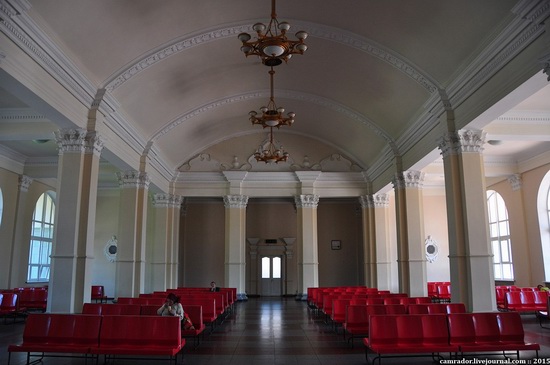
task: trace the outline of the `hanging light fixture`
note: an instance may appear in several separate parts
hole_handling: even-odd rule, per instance
[[[258,149],[254,155],[255,159],[259,162],[263,161],[263,162],[271,164],[273,163],[286,162],[289,156],[290,156],[288,152],[284,152],[282,146],[276,147],[273,141],[273,127],[270,127],[269,141],[260,145]]]
[[[257,111],[250,111],[249,114],[250,118],[249,119],[253,125],[262,125],[263,128],[270,127],[275,127],[279,128],[284,125],[291,126],[294,122],[295,112],[289,112],[286,117],[281,113],[284,113],[285,109],[281,107],[277,107],[274,98],[274,85],[273,81],[275,72],[272,66],[269,72],[270,76],[270,99],[267,105],[260,108],[261,115],[259,117]]]
[[[267,26],[262,23],[257,23],[252,26],[253,30],[257,32],[257,41],[250,41],[252,37],[249,33],[244,32],[239,34],[238,38],[242,43],[241,51],[247,56],[254,55],[259,56],[263,64],[270,67],[280,65],[283,61],[286,62],[291,58],[293,54],[302,54],[307,50],[307,46],[304,42],[308,35],[306,31],[298,31],[295,35],[298,40],[289,40],[286,35],[287,32],[290,28],[290,24],[286,22],[278,22],[275,7],[275,0],[272,0],[272,6],[271,19]]]

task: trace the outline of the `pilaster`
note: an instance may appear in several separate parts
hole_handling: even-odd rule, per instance
[[[307,300],[307,287],[319,287],[318,270],[318,249],[317,216],[317,208],[319,201],[319,196],[312,194],[304,194],[295,196],[295,202],[297,210],[298,224],[297,223],[298,233],[298,251],[300,254],[298,257],[298,277],[299,281],[298,291],[302,293],[302,300]]]
[[[224,196],[225,213],[225,285],[229,287],[233,287],[237,288],[237,296],[239,300],[247,300],[246,289],[246,208],[248,201],[248,196],[237,194],[235,195],[228,195]]]

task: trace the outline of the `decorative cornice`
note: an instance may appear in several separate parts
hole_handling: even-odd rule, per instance
[[[158,208],[180,208],[184,200],[182,196],[171,194],[167,194],[161,193],[163,194],[154,194],[152,198],[154,206]]]
[[[139,188],[148,189],[150,182],[149,178],[147,173],[133,170],[122,172],[118,172],[117,177],[119,181],[119,186],[124,189],[125,188]]]
[[[21,122],[22,121],[31,121],[35,122],[50,121],[42,115],[33,110],[29,108],[4,108],[0,110],[0,120],[13,121]]]
[[[301,194],[303,195],[298,195],[294,196],[294,200],[297,208],[317,208],[319,201],[319,197],[318,195],[308,194]]]
[[[18,179],[18,185],[19,191],[24,192],[28,192],[28,190],[33,181],[33,179],[28,176],[24,175],[20,175]]]
[[[432,78],[424,73],[410,61],[401,55],[359,35],[336,28],[312,23],[296,21],[292,23],[298,27],[307,28],[309,36],[321,38],[336,42],[366,53],[387,63],[406,75],[422,86],[425,90],[431,94],[435,93],[438,88]],[[106,82],[106,89],[111,92],[133,77],[145,70],[170,57],[195,46],[222,39],[233,38],[241,32],[253,32],[251,24],[240,24],[216,29],[208,30],[191,35],[186,38],[177,40],[158,51],[150,53],[125,69],[119,72],[112,78]]]
[[[224,203],[225,208],[246,208],[248,201],[249,197],[245,195],[227,195],[223,197]]]
[[[509,182],[511,186],[513,191],[517,191],[521,189],[522,185],[522,181],[521,174],[515,174],[508,177],[508,182]]]
[[[102,151],[104,147],[104,142],[102,138],[97,133],[93,132],[92,133],[88,133],[88,134],[85,141],[85,153],[89,154],[93,154],[98,157],[100,156]]]

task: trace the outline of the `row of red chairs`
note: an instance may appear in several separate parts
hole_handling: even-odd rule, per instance
[[[428,304],[411,304],[407,306],[398,304],[386,305],[349,305],[346,309],[346,317],[343,324],[344,340],[346,337],[346,333],[349,335],[348,340],[353,345],[353,339],[360,337],[367,337],[369,332],[369,319],[371,315],[394,314],[409,314],[413,315],[420,314],[439,314],[462,313],[466,313],[466,309],[464,303],[432,303]]]
[[[21,307],[19,303],[19,294],[11,292],[6,292],[4,293],[0,293],[0,317],[4,317],[4,323],[7,323],[7,319],[11,317],[15,323],[18,316],[21,315],[26,314],[27,310],[25,307]]]
[[[536,287],[528,287],[506,286],[497,286],[495,287],[497,307],[501,309],[506,309],[507,304],[506,301],[506,292],[531,292],[538,293],[539,289]],[[550,294],[549,292],[542,292],[548,295]],[[539,293],[535,295],[540,295]]]
[[[82,310],[82,314],[93,315],[148,315],[153,316],[157,315],[158,305],[119,304],[95,303],[84,303]],[[203,317],[203,309],[201,305],[184,305],[184,311],[189,317],[195,328],[193,329],[182,330],[182,338],[194,338],[195,347],[199,345],[200,341],[200,337],[203,333],[206,327]]]
[[[27,319],[23,335],[23,343],[8,346],[9,355],[8,360],[9,365],[12,352],[26,352],[28,361],[33,356],[59,356],[58,353],[69,354],[76,357],[96,358],[96,362],[100,355],[105,355],[105,363],[111,356],[122,355],[147,356],[169,356],[170,361],[177,365],[177,358],[186,342],[182,338],[179,318],[166,316],[109,316],[74,314],[37,314],[30,314]]]
[[[549,296],[548,292],[538,291],[510,291],[505,293],[504,305],[499,306],[499,309],[508,311],[531,312],[542,311],[546,309]]]
[[[489,313],[467,313],[416,315],[379,315],[371,316],[368,338],[362,339],[366,349],[367,363],[369,363],[369,351],[376,355],[372,363],[378,359],[380,364],[383,357],[409,356],[413,354],[442,358],[441,353],[454,354],[456,358],[461,359],[465,353],[494,352],[514,352],[517,358],[520,358],[520,351],[535,351],[538,359],[539,344],[525,342],[523,325],[519,313],[513,312],[493,312]]]
[[[427,282],[427,288],[428,296],[432,298],[437,301],[449,301],[451,298],[451,286],[450,282]]]

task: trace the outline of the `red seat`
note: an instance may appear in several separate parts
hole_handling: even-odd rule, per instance
[[[346,313],[346,307],[350,304],[351,300],[349,299],[336,299],[333,303],[333,309],[331,319],[332,320],[334,325],[334,329],[337,330],[339,325],[343,324],[346,318],[345,319]]]
[[[387,314],[405,314],[407,313],[407,309],[405,305],[397,304],[388,304],[390,305],[385,305],[386,313]]]
[[[343,324],[344,335],[344,339],[346,332],[350,335],[347,342],[351,342],[353,348],[353,339],[357,337],[363,337],[368,336],[369,322],[369,318],[371,315],[386,314],[386,306],[382,304],[380,305],[371,305],[347,306],[346,313],[346,318]]]
[[[383,299],[384,304],[388,305],[393,304],[400,304],[400,298],[398,297],[387,297]]]
[[[428,308],[429,305],[427,304],[411,304],[407,307],[409,315],[410,314],[427,314],[429,313]]]
[[[4,293],[3,296],[2,301],[0,304],[0,316],[4,316],[4,322],[5,324],[8,317],[13,317],[14,323],[20,310],[18,303],[18,294],[14,293]]]
[[[449,284],[441,284],[437,286],[437,298],[441,301],[447,301],[451,299],[451,285]]]
[[[521,311],[523,306],[522,307],[521,296],[521,291],[510,291],[505,293],[505,308],[508,310],[512,310],[516,311],[517,310]]]
[[[23,334],[23,343],[19,345],[9,345],[8,350],[11,358],[11,352],[28,352],[28,359],[32,356],[48,356],[41,353],[64,353],[81,354],[85,357],[89,354],[92,348],[97,348],[102,317],[95,315],[65,314],[41,314],[35,313],[28,316]],[[41,354],[38,355],[30,355],[37,352]]]
[[[107,301],[107,296],[105,295],[104,286],[100,285],[92,285],[91,288],[91,300],[98,301],[102,303]]]
[[[186,338],[187,337],[194,338],[195,342],[195,347],[199,346],[200,340],[200,336],[204,331],[206,327],[203,320],[202,311],[202,306],[186,305],[184,311],[189,317],[189,318],[193,324],[194,329],[190,329],[186,330],[182,329],[182,337]]]
[[[454,313],[466,313],[465,303],[448,303],[444,306],[446,306],[446,312],[447,314]]]
[[[427,304],[432,303],[432,299],[429,297],[413,297],[414,301],[417,304]]]
[[[95,354],[114,355],[122,354],[129,355],[168,355],[171,359],[175,358],[182,348],[185,343],[181,336],[181,327],[179,317],[161,316],[103,316],[102,321],[99,338],[99,346],[91,349],[91,353]]]

